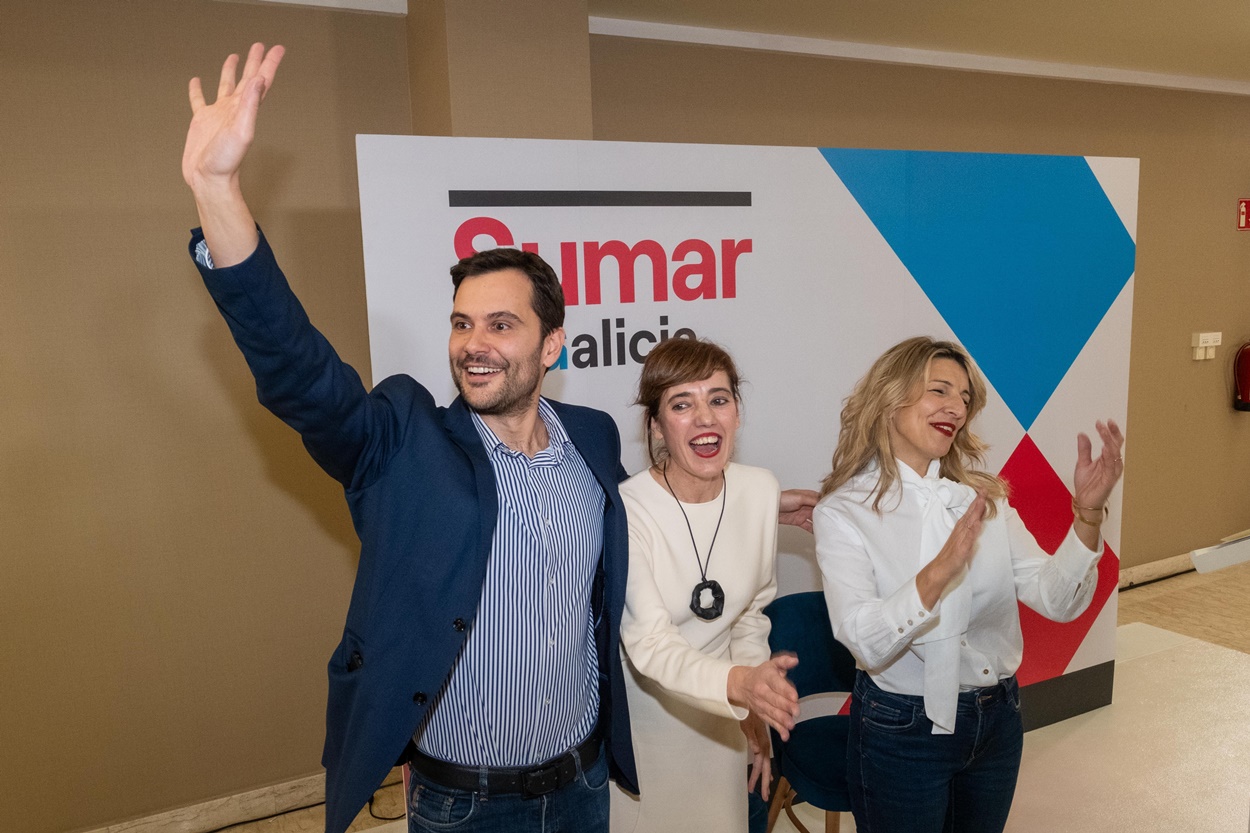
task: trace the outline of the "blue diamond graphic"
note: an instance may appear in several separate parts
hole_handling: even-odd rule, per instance
[[[1027,431],[1135,269],[1135,244],[1084,158],[1072,157],[833,149],[820,149],[824,157],[998,391]]]

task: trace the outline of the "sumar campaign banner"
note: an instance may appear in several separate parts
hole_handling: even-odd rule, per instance
[[[653,344],[679,335],[711,338],[732,352],[746,381],[736,459],[774,470],[784,487],[816,487],[830,468],[843,400],[876,357],[899,340],[919,334],[958,341],[967,348],[988,380],[991,400],[974,428],[991,446],[989,467],[1011,481],[1014,505],[1044,548],[1053,550],[1071,523],[1070,494],[1078,430],[1093,434],[1094,420],[1112,418],[1125,426],[1139,167],[1136,159],[810,148],[361,135],[358,150],[372,367],[375,381],[396,373],[412,374],[444,405],[455,396],[446,357],[452,292],[448,269],[459,257],[493,246],[517,246],[541,253],[560,275],[566,300],[566,349],[544,384],[544,395],[609,411],[620,426],[628,472],[646,465],[640,409],[631,406],[642,361]],[[1022,608],[1026,645],[1020,680],[1025,686],[1113,661],[1121,492],[1112,495],[1097,597],[1077,622],[1057,626]],[[786,528],[777,561],[781,594],[821,587],[810,535]]]

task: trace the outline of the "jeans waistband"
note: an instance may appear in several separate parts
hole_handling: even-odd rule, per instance
[[[1016,677],[1012,675],[991,686],[971,689],[959,692],[959,704],[965,706],[984,705],[1007,699],[1009,694],[1018,688]],[[864,685],[864,691],[875,690],[892,697],[900,698],[923,707],[923,696],[897,693],[887,691],[876,684],[867,672],[860,670],[857,674],[856,687]]]

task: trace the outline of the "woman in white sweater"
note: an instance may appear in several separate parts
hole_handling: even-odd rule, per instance
[[[753,779],[768,784],[766,721],[786,737],[798,712],[797,695],[784,673],[797,662],[793,657],[769,658],[769,623],[762,610],[775,596],[774,564],[780,493],[777,481],[770,471],[731,462],[739,418],[739,377],[731,357],[719,345],[676,337],[653,347],[642,369],[637,403],[644,407],[651,464],[619,487],[628,513],[630,541],[629,574],[621,634],[640,797],[614,787],[610,817],[614,833],[707,830],[746,831],[749,749],[754,757]],[[783,521],[801,523],[816,496],[809,491],[806,498],[787,498]]]
[[[1007,485],[993,474],[977,470],[986,447],[968,427],[986,403],[986,385],[968,354],[957,344],[920,337],[901,342],[880,357],[846,400],[837,449],[814,516],[817,552],[835,636],[855,654],[860,670],[852,697],[848,768],[856,826],[859,833],[998,833],[1005,825],[1018,774],[1023,736],[1015,676],[1023,651],[1017,600],[1055,621],[1069,621],[1085,611],[1095,590],[1106,500],[1122,473],[1122,434],[1114,422],[1096,423],[1103,447],[1095,458],[1089,438],[1079,434],[1073,498],[1073,527],[1052,558],[1042,551],[1007,501]]]

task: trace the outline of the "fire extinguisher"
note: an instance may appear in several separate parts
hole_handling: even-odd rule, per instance
[[[1250,411],[1250,341],[1240,347],[1235,356],[1233,368],[1234,372],[1234,396],[1233,407],[1240,411]]]

